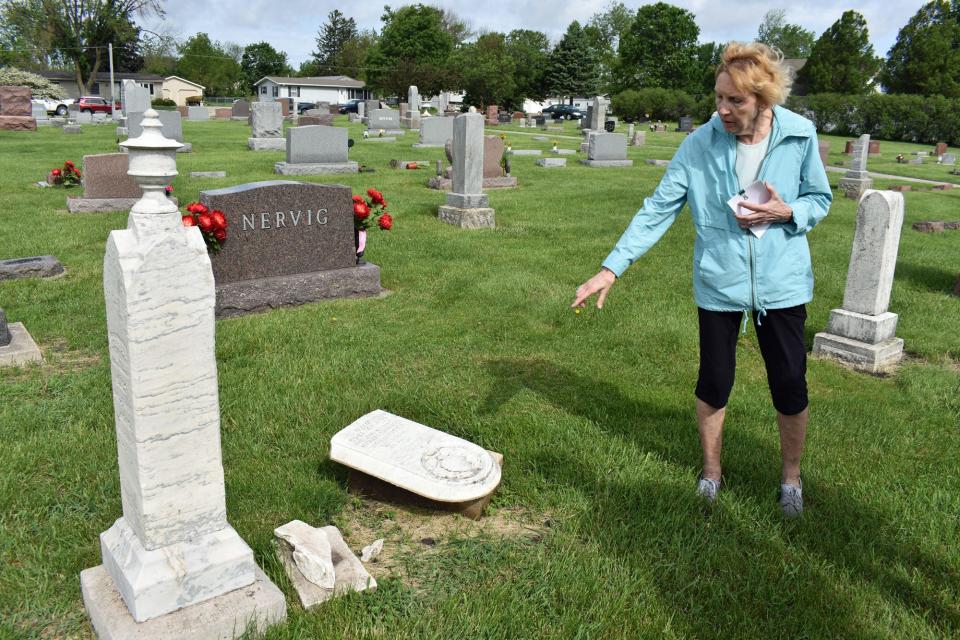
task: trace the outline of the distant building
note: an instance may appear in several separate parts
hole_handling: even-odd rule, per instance
[[[99,72],[88,84],[88,92],[84,95],[100,96],[106,98],[113,96],[116,100],[120,99],[122,81],[127,80],[133,80],[139,85],[148,89],[151,99],[163,97],[161,92],[165,79],[157,74],[150,74],[123,72],[114,72],[114,87],[111,93],[110,88],[110,72]],[[35,73],[49,80],[62,88],[68,98],[78,99],[81,95],[74,72],[70,71],[39,71]]]
[[[266,76],[253,84],[260,101],[272,101],[277,98],[286,97],[292,98],[294,103],[303,102],[342,104],[351,99],[371,99],[371,94],[365,87],[365,82],[344,76],[300,77]]]
[[[172,100],[179,106],[185,106],[187,98],[192,97],[203,97],[205,87],[194,82],[190,81],[178,76],[170,76],[163,79],[160,98]]]

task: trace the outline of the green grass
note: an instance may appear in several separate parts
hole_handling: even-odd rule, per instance
[[[359,190],[381,188],[396,219],[393,232],[372,232],[365,257],[380,266],[387,297],[321,303],[217,322],[217,350],[229,519],[288,598],[289,616],[268,638],[940,638],[960,635],[960,487],[957,480],[960,402],[960,301],[949,294],[959,270],[960,233],[927,235],[910,230],[912,221],[958,218],[958,192],[909,192],[891,304],[909,355],[895,376],[871,377],[819,359],[808,363],[812,419],[804,468],[808,513],[798,522],[784,522],[775,505],[779,442],[754,332],[741,339],[737,384],[729,407],[724,462],[728,485],[715,507],[707,509],[692,495],[700,458],[692,407],[697,361],[696,317],[690,284],[693,231],[687,214],[615,287],[605,309],[575,314],[568,308],[576,286],[592,274],[664,171],[642,160],[669,157],[683,134],[647,134],[647,147],[629,149],[635,167],[603,170],[580,167],[572,156],[566,169],[538,169],[530,156],[513,159],[519,189],[489,192],[498,229],[465,232],[435,219],[442,195],[424,186],[432,171],[391,170],[389,160],[436,160],[443,150],[411,150],[414,133],[393,144],[361,142],[359,125],[351,125],[352,157],[377,172],[330,178]],[[79,137],[46,127],[35,134],[0,132],[0,259],[54,253],[68,268],[61,279],[0,282],[0,303],[11,321],[24,322],[45,353],[46,364],[0,373],[0,638],[90,638],[77,574],[100,562],[98,535],[121,515],[102,284],[102,261],[107,234],[125,225],[126,214],[66,214],[63,191],[31,186],[64,160],[116,149],[111,127],[86,126]],[[360,415],[378,407],[473,440],[505,455],[504,479],[487,520],[515,526],[463,534],[448,526],[455,519],[380,507],[348,497],[345,470],[328,460],[328,438]],[[378,592],[340,599],[310,613],[302,610],[271,549],[272,529],[296,517],[318,526],[337,522],[355,550],[382,536],[401,571],[382,574]],[[175,193],[185,205],[203,189],[267,179],[281,154],[247,152],[248,127],[239,122],[184,122],[184,132],[195,153],[179,155]],[[807,346],[842,300],[857,205],[838,194],[830,214],[810,235],[817,287],[807,326]],[[553,132],[542,142],[504,126],[516,148],[550,148]],[[435,527],[436,545],[418,544],[413,525]],[[885,142],[874,167],[912,146]],[[226,170],[227,179],[190,179],[189,171]],[[920,172],[927,178],[943,167],[889,167]],[[580,140],[557,139],[561,147],[576,148]]]

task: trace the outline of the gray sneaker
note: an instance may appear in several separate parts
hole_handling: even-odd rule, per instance
[[[780,484],[780,489],[779,504],[785,518],[795,518],[801,516],[803,512],[802,480],[799,485],[785,484]]]
[[[714,502],[716,500],[719,489],[719,482],[705,477],[701,474],[698,478],[696,493],[710,502]]]

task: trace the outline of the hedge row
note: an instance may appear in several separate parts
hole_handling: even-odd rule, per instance
[[[950,99],[939,96],[928,96],[885,94],[857,95],[827,94],[815,94],[807,96],[791,96],[788,100],[787,107],[811,119],[819,132],[848,136],[857,136],[867,133],[877,139],[933,144],[945,141],[952,146],[960,146],[960,99]]]

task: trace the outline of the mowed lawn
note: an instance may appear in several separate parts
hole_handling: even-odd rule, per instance
[[[693,234],[688,212],[613,289],[605,309],[570,310],[575,287],[594,272],[664,171],[643,161],[671,157],[683,134],[647,134],[647,146],[629,149],[633,168],[591,170],[570,157],[565,169],[540,169],[529,156],[512,159],[519,189],[489,192],[496,230],[459,230],[435,219],[444,195],[425,187],[432,170],[393,170],[389,160],[437,160],[443,150],[411,150],[412,132],[392,144],[363,142],[359,125],[349,125],[356,143],[349,155],[376,172],[303,179],[382,189],[396,222],[392,232],[371,232],[365,258],[381,267],[384,298],[315,303],[216,323],[222,440],[229,520],[254,550],[258,562],[287,595],[289,621],[270,630],[270,639],[357,638],[945,638],[960,635],[960,299],[949,294],[960,271],[960,232],[926,235],[909,228],[917,220],[960,220],[960,191],[909,191],[890,310],[897,313],[908,356],[894,375],[878,377],[853,372],[831,361],[809,360],[811,423],[803,471],[807,511],[799,521],[783,521],[776,504],[779,469],[777,430],[754,331],[740,338],[737,384],[729,407],[724,453],[725,490],[713,508],[693,496],[701,459],[692,405],[698,363],[696,313],[690,284]],[[121,513],[101,265],[108,233],[126,225],[126,213],[67,215],[64,190],[32,186],[63,161],[116,150],[113,127],[86,126],[78,137],[50,127],[35,133],[0,132],[0,259],[54,253],[68,269],[60,279],[0,281],[0,304],[11,322],[23,322],[45,353],[44,365],[0,370],[0,632],[4,638],[91,638],[79,590],[79,571],[100,563],[99,536]],[[503,481],[481,523],[354,498],[346,491],[346,470],[328,460],[329,438],[357,417],[378,407],[463,437],[505,455]],[[316,526],[338,524],[354,550],[385,537],[385,555],[370,567],[380,587],[305,612],[273,553],[272,530],[296,517]],[[203,189],[273,179],[272,166],[283,154],[249,152],[245,122],[184,122],[194,153],[179,155],[175,194],[185,206]],[[809,235],[817,282],[807,326],[807,347],[842,301],[857,205],[836,192],[830,215]],[[570,122],[562,135],[504,127],[515,148],[578,148],[580,139]],[[893,173],[895,153],[931,147],[883,141],[877,165]],[[923,165],[909,175],[960,182],[943,167]],[[226,170],[225,179],[190,179],[189,171]],[[831,163],[842,161],[842,138],[832,138]]]

